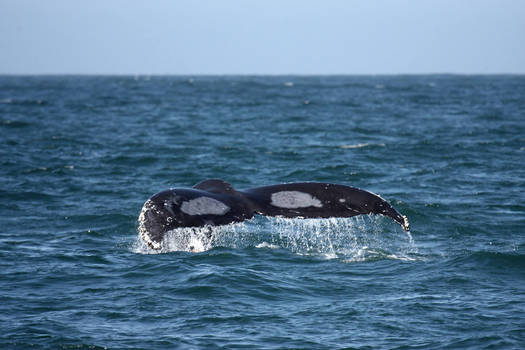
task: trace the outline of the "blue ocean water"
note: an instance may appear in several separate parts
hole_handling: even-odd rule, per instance
[[[525,76],[482,76],[424,75],[420,76],[220,76],[174,77],[0,76],[0,349],[515,349],[525,348]],[[190,186],[207,178],[221,178],[239,189],[284,182],[315,181],[342,183],[378,193],[409,219],[412,231],[408,234],[392,221],[379,216],[364,216],[345,219],[286,219],[258,217],[245,223],[220,228],[214,245],[201,253],[178,251],[174,240],[160,253],[147,249],[137,236],[137,218],[144,201],[154,193],[172,187]]]

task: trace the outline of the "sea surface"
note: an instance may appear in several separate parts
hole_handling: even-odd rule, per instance
[[[0,349],[525,349],[525,76],[408,75],[402,76],[0,76]],[[143,203],[154,193],[173,187],[188,187],[209,178],[221,178],[239,189],[286,182],[319,181],[350,185],[378,193],[411,221],[409,234],[386,217],[369,215],[343,219],[290,219],[257,217],[250,221],[217,229],[215,243],[200,253],[180,251],[173,235],[160,252],[151,250],[138,238],[137,219]]]

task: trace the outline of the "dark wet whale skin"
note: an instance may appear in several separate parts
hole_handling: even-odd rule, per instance
[[[271,216],[313,218],[350,217],[362,214],[381,214],[391,218],[402,226],[404,230],[409,230],[408,220],[398,212],[387,202],[379,196],[367,191],[344,185],[312,182],[281,184],[253,188],[241,191],[237,191],[229,184],[221,180],[214,179],[201,182],[192,188],[177,188],[159,192],[146,201],[139,216],[139,231],[143,240],[152,248],[159,249],[165,233],[171,230],[182,227],[195,227],[224,225],[249,219],[256,214]]]

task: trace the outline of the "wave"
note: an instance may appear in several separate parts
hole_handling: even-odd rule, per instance
[[[27,127],[32,125],[32,123],[24,121],[18,120],[2,119],[4,120],[0,120],[0,126],[8,128],[20,128]]]
[[[482,269],[487,272],[494,271],[504,271],[507,273],[511,273],[518,270],[521,274],[525,269],[525,255],[521,254],[516,251],[499,252],[493,251],[475,251],[469,253],[466,255],[462,255],[456,258],[451,262],[455,265],[460,264],[466,268]]]
[[[354,149],[368,147],[385,147],[385,144],[383,143],[357,143],[359,144],[354,144],[340,145],[339,148],[346,149]]]
[[[47,105],[49,101],[37,99],[18,99],[6,98],[4,99],[0,99],[0,104],[16,105],[25,106],[40,106]]]

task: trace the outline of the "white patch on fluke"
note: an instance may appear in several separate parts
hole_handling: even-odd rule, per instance
[[[316,207],[321,207],[323,206],[320,200],[307,193],[296,191],[282,191],[271,194],[271,205],[278,207],[291,209],[294,208],[301,208],[313,206]]]
[[[223,215],[229,211],[230,207],[219,201],[215,199],[208,197],[197,197],[199,198],[192,199],[188,201],[183,202],[180,207],[181,211],[189,215]]]

